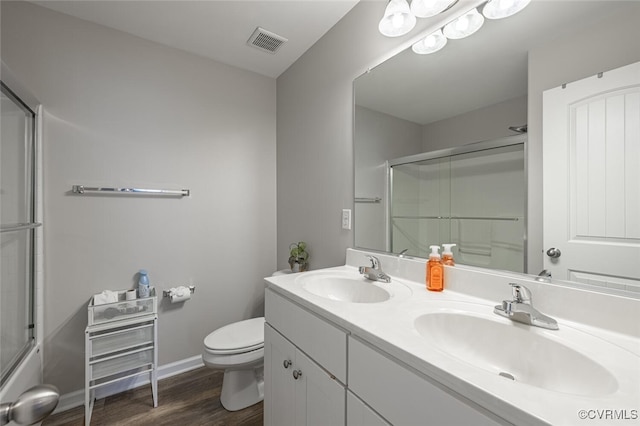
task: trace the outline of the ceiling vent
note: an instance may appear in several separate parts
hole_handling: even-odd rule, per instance
[[[289,40],[285,38],[259,27],[258,26],[249,39],[247,44],[263,51],[268,52],[274,54],[281,46],[283,44]]]

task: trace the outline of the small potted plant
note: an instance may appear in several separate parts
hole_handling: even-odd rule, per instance
[[[309,255],[306,249],[306,243],[302,241],[297,243],[293,243],[289,246],[290,252],[290,256],[288,261],[292,271],[295,272],[303,272],[308,269],[308,263]],[[297,271],[295,269],[296,263],[298,266]]]

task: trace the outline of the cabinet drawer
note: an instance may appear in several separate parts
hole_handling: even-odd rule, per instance
[[[265,293],[265,316],[267,322],[338,379],[341,383],[346,383],[347,378],[346,371],[347,333],[303,308],[279,295],[268,288]]]
[[[131,327],[123,329],[96,334],[91,334],[90,339],[92,347],[92,360],[117,352],[135,348],[146,345],[152,344],[154,340],[153,329],[153,321],[136,327]]]
[[[152,366],[153,362],[153,347],[150,347],[127,353],[94,361],[90,363],[91,377],[92,381],[103,379],[109,376],[143,368]]]
[[[486,416],[491,415],[475,404],[459,395],[455,396],[420,374],[355,339],[350,336],[349,341],[349,387],[356,395],[388,420],[391,424],[420,424],[424,425],[465,424],[492,426],[499,425],[498,421]]]

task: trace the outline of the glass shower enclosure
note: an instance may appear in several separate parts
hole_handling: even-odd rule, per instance
[[[40,224],[35,221],[34,175],[35,153],[35,114],[3,81],[1,84],[0,125],[0,320],[0,384],[4,384],[34,345],[34,312],[35,308],[34,279],[34,256],[35,230]]]
[[[526,135],[470,144],[456,148],[414,155],[388,161],[389,187],[389,231],[390,251],[396,253],[407,249],[407,254],[427,258],[430,252],[429,246],[455,242],[454,254],[457,263],[525,273],[526,206],[525,149]]]

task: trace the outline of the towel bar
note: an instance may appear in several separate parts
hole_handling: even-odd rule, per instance
[[[118,194],[144,195],[177,196],[190,196],[190,189],[175,190],[155,189],[131,188],[98,187],[89,187],[82,185],[72,185],[72,192],[79,194],[95,193]]]

